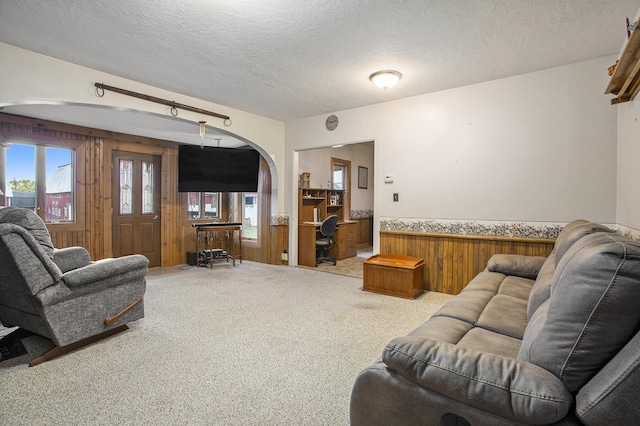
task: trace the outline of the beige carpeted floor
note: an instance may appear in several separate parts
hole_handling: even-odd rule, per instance
[[[385,344],[394,337],[406,334],[424,321],[451,296],[428,292],[415,301],[363,292],[361,279],[300,268],[266,265],[246,261],[235,267],[221,265],[213,270],[205,268],[156,268],[150,271],[145,299],[145,318],[130,325],[131,329],[90,346],[31,368],[22,365],[6,367],[0,362],[0,424],[23,425],[45,424],[238,425],[349,425],[349,391],[358,372],[377,358]]]

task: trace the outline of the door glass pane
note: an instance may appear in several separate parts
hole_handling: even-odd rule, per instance
[[[153,168],[154,164],[151,162],[142,162],[142,213],[154,213],[154,204],[153,195],[154,170]]]
[[[35,146],[18,144],[12,144],[10,148],[6,148],[6,165],[5,180],[6,184],[5,205],[10,206],[22,207],[35,211],[36,203],[35,168]]]
[[[133,164],[133,160],[124,160],[120,160],[119,170],[120,182],[119,181],[120,193],[120,214],[132,214],[132,184]]]
[[[200,219],[200,192],[187,192],[188,204],[188,219]]]
[[[345,166],[341,164],[336,164],[334,165],[333,176],[333,189],[337,189],[340,190],[344,189],[344,182]]]
[[[50,222],[68,222],[74,220],[73,168],[72,159],[73,150],[70,149],[46,147],[46,179],[47,183],[46,187],[45,206],[45,221]]]
[[[210,192],[204,192],[204,199],[205,202],[204,207],[204,215],[207,219],[211,218],[215,218],[219,217],[218,208],[218,193]]]
[[[257,240],[258,232],[258,200],[257,193],[243,193],[242,200],[243,200],[242,211],[243,215],[242,230],[243,238],[248,239]]]

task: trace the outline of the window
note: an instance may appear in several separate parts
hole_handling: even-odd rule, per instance
[[[258,241],[258,213],[259,209],[258,204],[258,193],[243,193],[242,196],[242,235],[243,239]]]
[[[39,145],[18,144],[14,143],[5,151],[5,180],[6,184],[5,205],[27,208],[37,212],[47,223],[62,223],[75,221],[75,203],[74,168],[75,150],[70,148]]]
[[[345,166],[342,164],[336,164],[338,163],[334,164],[333,175],[333,189],[337,189],[340,190],[344,189],[344,184]]]
[[[188,219],[193,220],[219,218],[220,215],[219,206],[220,193],[216,192],[187,192],[188,206]]]

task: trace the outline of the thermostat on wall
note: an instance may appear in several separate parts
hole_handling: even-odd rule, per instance
[[[393,183],[394,179],[392,175],[386,175],[384,178],[384,182],[387,183]]]

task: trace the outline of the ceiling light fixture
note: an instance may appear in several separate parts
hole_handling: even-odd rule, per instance
[[[374,73],[369,76],[369,79],[378,87],[385,90],[394,87],[398,82],[403,75],[399,72],[394,70],[382,70]]]

